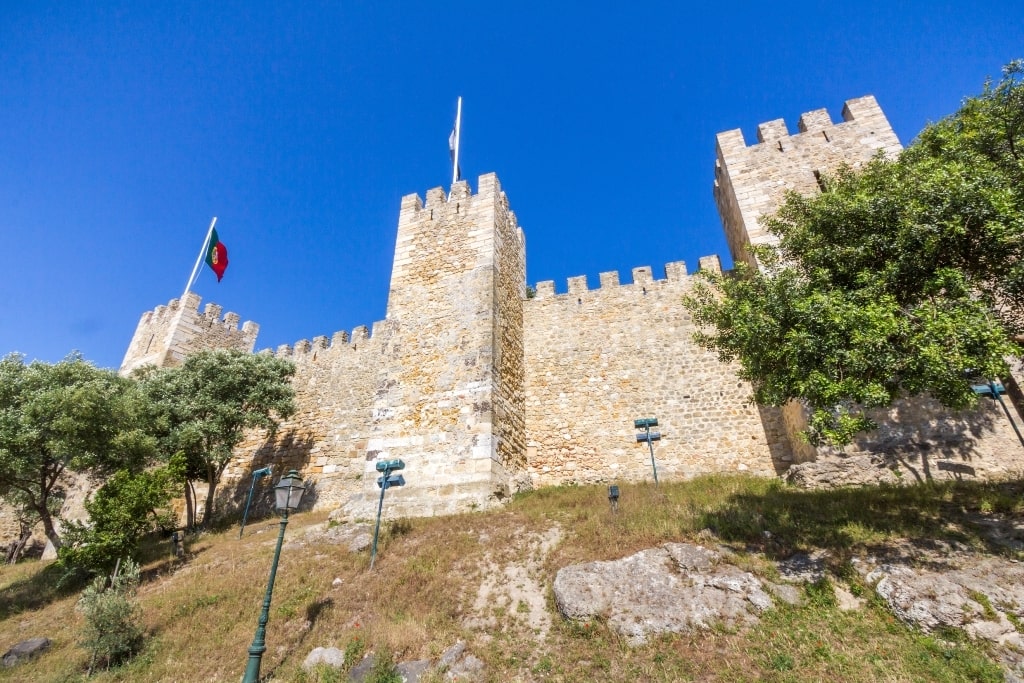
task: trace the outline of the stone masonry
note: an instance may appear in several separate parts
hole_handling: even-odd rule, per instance
[[[635,442],[634,418],[657,417],[663,438],[655,447],[659,478],[678,479],[713,472],[743,472],[774,477],[797,463],[849,455],[813,449],[796,436],[804,424],[801,407],[767,408],[750,404],[751,388],[727,365],[693,343],[694,326],[680,299],[694,283],[683,262],[669,263],[660,279],[646,266],[633,269],[631,283],[620,282],[618,272],[601,273],[599,289],[589,289],[585,276],[569,278],[567,293],[556,295],[554,282],[539,282],[534,294],[527,296],[524,236],[494,173],[479,177],[475,195],[467,182],[402,199],[386,318],[372,326],[266,351],[295,361],[298,412],[269,440],[254,432],[238,449],[221,488],[225,496],[244,495],[251,470],[270,463],[279,471],[296,466],[314,486],[310,499],[315,508],[340,509],[349,518],[372,517],[377,502],[376,461],[403,458],[407,486],[388,491],[386,514],[412,516],[461,512],[495,504],[515,491],[546,485],[649,480],[652,473],[647,445]],[[900,144],[873,96],[846,101],[841,123],[833,124],[825,109],[803,114],[792,137],[781,119],[759,126],[759,143],[747,147],[739,130],[718,134],[714,193],[735,262],[747,258],[746,246],[770,240],[757,221],[779,205],[785,190],[817,192],[821,173],[900,150]],[[849,452],[883,456],[912,476],[964,478],[1004,475],[1019,470],[1021,448],[1005,415],[994,401],[984,401],[975,412],[954,414],[928,400],[903,402],[878,415],[883,428],[859,441]],[[170,365],[202,347],[252,350],[258,328],[211,305],[199,314],[199,297],[191,294],[143,315],[122,366],[123,373],[144,364]],[[718,257],[703,257],[699,270],[721,270]]]
[[[843,123],[833,124],[827,110],[821,109],[803,114],[798,121],[798,134],[790,136],[783,118],[758,125],[758,144],[748,146],[739,128],[717,134],[717,155],[715,168],[714,195],[734,260],[754,264],[746,246],[769,242],[773,239],[759,223],[760,216],[774,212],[787,190],[807,194],[819,191],[821,175],[845,163],[855,167],[879,153],[893,156],[903,148],[874,97],[870,95],[846,101],[842,113]]]

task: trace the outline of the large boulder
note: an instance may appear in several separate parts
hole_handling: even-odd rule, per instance
[[[4,667],[12,667],[22,662],[30,659],[47,650],[52,642],[47,638],[40,637],[30,639],[20,642],[9,649],[2,657],[2,663]]]
[[[568,619],[588,621],[599,617],[607,619],[607,625],[635,645],[644,643],[650,635],[710,628],[718,624],[740,626],[755,622],[757,614],[773,605],[759,579],[727,562],[722,553],[701,546],[684,543],[668,543],[658,548],[648,549],[618,560],[574,565],[559,570],[554,581],[555,600],[560,613]]]

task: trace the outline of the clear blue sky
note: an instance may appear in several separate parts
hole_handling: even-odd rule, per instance
[[[464,96],[462,169],[474,187],[479,174],[496,171],[527,235],[528,282],[553,279],[561,292],[569,276],[618,270],[625,283],[632,268],[684,260],[694,268],[699,255],[728,253],[711,194],[716,132],[739,127],[752,142],[758,122],[784,117],[793,131],[800,112],[826,107],[837,121],[845,99],[874,93],[905,144],[929,121],[946,116],[1012,58],[1024,56],[1024,14],[1001,2],[692,3],[421,3],[224,0],[187,3],[5,0],[0,8],[0,350],[54,362],[76,348],[100,366],[118,367],[141,314],[181,294],[212,215],[232,261],[220,285],[206,268],[194,289],[203,297],[262,325],[257,349],[370,324],[384,317],[400,197],[450,183],[447,141],[458,95]]]

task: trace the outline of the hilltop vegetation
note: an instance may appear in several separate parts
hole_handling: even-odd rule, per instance
[[[369,556],[326,541],[325,532],[340,529],[319,513],[292,515],[278,573],[262,670],[271,681],[343,681],[329,669],[306,673],[300,665],[313,647],[334,646],[354,656],[373,651],[398,660],[434,658],[460,639],[484,662],[487,681],[843,680],[998,681],[1003,675],[985,647],[954,631],[928,636],[901,624],[850,568],[851,560],[896,543],[954,543],[979,557],[1021,557],[1019,545],[998,545],[986,533],[986,520],[1021,515],[1021,484],[955,484],[816,492],[798,491],[772,480],[719,476],[666,485],[623,485],[618,514],[611,513],[603,486],[550,488],[518,496],[505,508],[459,516],[391,521],[383,537],[375,572],[368,571]],[[772,561],[798,552],[828,551],[829,576],[803,588],[798,606],[778,602],[750,629],[718,628],[662,638],[633,649],[600,619],[584,623],[563,620],[554,609],[550,588],[557,569],[578,562],[615,559],[671,540],[731,546],[744,569],[769,580],[779,580]],[[276,519],[250,522],[241,541],[235,527],[191,537],[184,561],[172,560],[167,540],[154,539],[147,547],[138,598],[145,634],[142,652],[124,666],[92,675],[95,681],[231,681],[240,678],[258,614],[277,531]],[[53,565],[26,562],[0,571],[0,646],[7,647],[29,636],[49,636],[55,645],[35,661],[0,672],[0,680],[83,681],[89,657],[80,646],[83,622],[73,609],[78,593],[57,590]],[[498,600],[518,583],[537,585],[549,625],[538,627],[530,599]],[[832,582],[867,600],[858,610],[841,610],[829,587]],[[551,547],[536,543],[557,526],[560,540]],[[481,601],[484,584],[494,592]]]

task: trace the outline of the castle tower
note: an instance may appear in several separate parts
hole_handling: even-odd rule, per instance
[[[367,447],[363,492],[348,507],[352,514],[375,507],[377,494],[375,464],[378,460],[399,458],[405,461],[407,486],[388,491],[389,514],[450,513],[487,506],[511,492],[516,474],[524,469],[523,326],[522,300],[525,292],[525,250],[523,234],[494,173],[479,177],[478,193],[472,194],[466,181],[456,183],[448,197],[441,187],[427,192],[425,205],[417,194],[403,197],[385,325],[386,331]]]
[[[202,350],[224,348],[252,352],[259,329],[259,324],[248,321],[238,328],[240,317],[234,313],[228,313],[221,319],[221,306],[209,302],[201,314],[198,309],[202,298],[190,291],[181,300],[173,299],[165,306],[160,306],[143,314],[138,325],[121,366],[120,373],[126,375],[136,368],[149,364],[159,367],[180,363],[186,355]]]
[[[756,265],[747,250],[747,246],[774,242],[774,237],[759,224],[760,217],[773,213],[781,203],[787,189],[806,194],[819,191],[821,174],[832,171],[844,163],[856,166],[867,161],[880,151],[893,156],[903,148],[873,95],[846,101],[842,113],[843,123],[833,124],[827,110],[821,109],[803,114],[798,121],[798,134],[789,135],[784,119],[779,119],[758,125],[758,144],[747,146],[739,128],[717,134],[717,156],[715,168],[714,196],[734,261]]]

